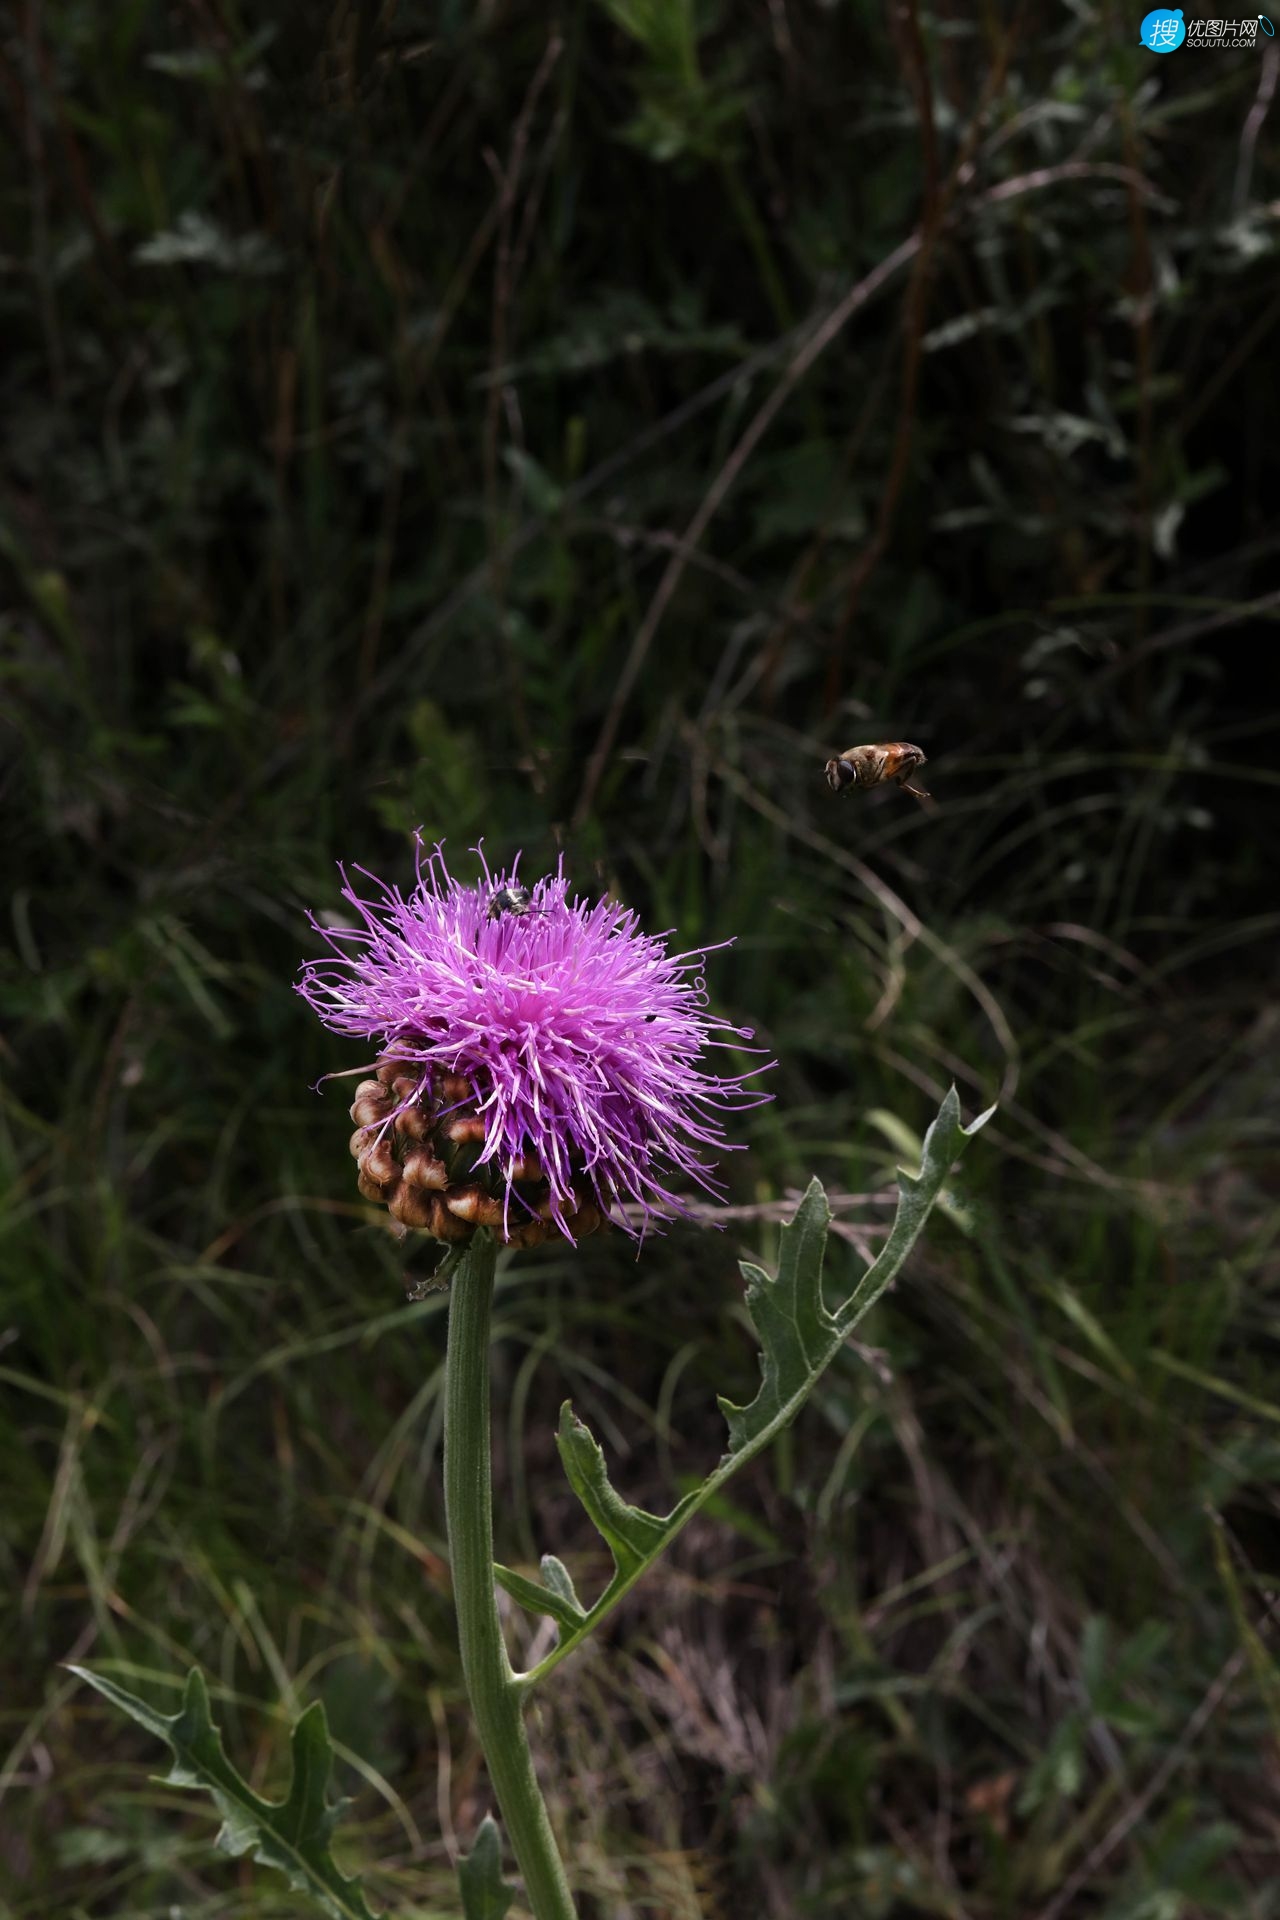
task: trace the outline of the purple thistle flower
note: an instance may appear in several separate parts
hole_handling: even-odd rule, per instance
[[[333,952],[303,965],[297,990],[331,1030],[378,1040],[384,1053],[422,1066],[425,1078],[466,1077],[485,1136],[474,1162],[502,1198],[504,1233],[513,1204],[519,1219],[530,1212],[515,1183],[531,1156],[545,1172],[550,1217],[565,1235],[586,1180],[603,1215],[635,1234],[627,1208],[647,1227],[689,1210],[665,1182],[676,1172],[715,1195],[722,1191],[703,1152],[728,1150],[722,1117],[772,1097],[742,1084],[767,1067],[729,1078],[708,1074],[700,1065],[704,1052],[754,1037],[709,1013],[702,969],[706,948],[670,955],[664,937],[644,934],[634,913],[608,899],[571,898],[563,867],[524,892],[515,863],[509,873],[492,874],[479,848],[484,880],[467,888],[449,875],[440,846],[426,857],[418,840],[417,884],[409,896],[365,873],[378,892],[372,900],[357,893],[342,867],[343,895],[363,924],[333,929],[308,916]]]

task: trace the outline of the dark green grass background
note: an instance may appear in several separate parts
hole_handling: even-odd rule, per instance
[[[192,1660],[207,1671],[230,1749],[260,1787],[281,1782],[289,1715],[324,1699],[353,1801],[342,1852],[394,1914],[457,1915],[449,1861],[489,1802],[461,1695],[442,1542],[439,1435],[443,1305],[404,1297],[424,1255],[398,1247],[354,1191],[342,1087],[312,1088],[362,1050],[326,1037],[290,988],[341,857],[405,883],[417,825],[466,873],[471,845],[616,892],[680,942],[735,940],[708,963],[712,1000],[776,1054],[775,1102],[745,1125],[724,1228],[517,1258],[501,1270],[495,1352],[498,1552],[518,1566],[553,1548],[590,1590],[603,1569],[553,1455],[554,1410],[571,1393],[631,1498],[661,1508],[722,1449],[714,1392],[746,1393],[755,1368],[735,1260],[773,1257],[779,1207],[815,1170],[841,1199],[832,1278],[846,1286],[876,1242],[892,1177],[953,1078],[969,1113],[1002,1102],[899,1287],[786,1440],[631,1599],[598,1647],[557,1676],[536,1730],[554,1811],[589,1915],[1162,1920],[1280,1914],[1277,1309],[1278,447],[1276,45],[1156,59],[1138,46],[1139,6],[879,10],[864,0],[567,0],[563,6],[21,0],[0,25],[0,338],[4,866],[0,1290],[0,1905],[17,1920],[298,1915],[296,1895],[213,1854],[207,1807],[153,1780],[162,1756],[59,1668],[96,1662],[165,1707]],[[835,801],[820,772],[834,746],[902,736],[926,749],[932,812],[894,791]]]

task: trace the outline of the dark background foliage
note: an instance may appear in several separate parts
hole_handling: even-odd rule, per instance
[[[235,0],[23,0],[2,25],[3,752],[8,915],[3,992],[0,1871],[14,1916],[294,1915],[292,1895],[211,1853],[208,1814],[147,1777],[160,1756],[60,1670],[68,1657],[102,1665],[166,1706],[187,1663],[205,1667],[229,1744],[260,1785],[280,1780],[289,1712],[325,1700],[354,1802],[344,1853],[395,1913],[456,1914],[449,1860],[488,1803],[461,1696],[441,1539],[439,1299],[406,1302],[406,1257],[353,1191],[341,1092],[311,1092],[324,1070],[358,1063],[291,995],[309,907],[334,909],[338,857],[405,881],[414,829],[542,871],[562,852],[583,887],[609,886],[683,941],[737,939],[709,968],[716,1004],[756,1028],[781,1065],[730,1176],[725,1229],[512,1260],[501,1274],[496,1368],[500,1555],[519,1565],[554,1547],[589,1587],[601,1569],[550,1442],[566,1392],[601,1433],[629,1497],[660,1508],[724,1443],[713,1397],[752,1380],[735,1256],[773,1257],[779,1205],[816,1170],[840,1200],[837,1281],[873,1250],[891,1180],[953,1077],[968,1109],[1001,1102],[903,1283],[782,1446],[631,1600],[601,1649],[565,1669],[538,1731],[555,1810],[587,1913],[1160,1920],[1278,1912],[1277,1431],[1277,480],[1275,46],[1154,57],[1138,46],[1139,7],[880,9],[858,1],[242,5]],[[820,774],[834,746],[900,736],[925,747],[932,811],[893,791],[835,801]]]

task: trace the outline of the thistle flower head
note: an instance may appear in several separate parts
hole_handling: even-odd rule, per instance
[[[664,937],[642,933],[636,915],[610,899],[573,898],[563,869],[529,887],[512,871],[493,874],[480,852],[483,879],[466,887],[449,875],[440,846],[426,856],[419,842],[417,884],[408,895],[366,874],[373,892],[367,898],[342,871],[344,895],[359,923],[334,929],[311,919],[331,951],[304,964],[297,989],[329,1029],[376,1040],[385,1059],[377,1080],[360,1089],[351,1113],[362,1124],[351,1145],[361,1160],[362,1190],[383,1197],[429,1181],[435,1196],[398,1212],[411,1225],[439,1222],[459,1169],[428,1175],[418,1164],[424,1139],[434,1168],[453,1146],[467,1152],[466,1232],[488,1223],[516,1242],[539,1221],[572,1237],[600,1215],[634,1232],[689,1209],[668,1183],[682,1179],[719,1193],[708,1155],[725,1149],[724,1116],[770,1097],[743,1084],[761,1070],[722,1078],[704,1070],[704,1054],[753,1038],[709,1013],[702,971],[706,949],[670,954]]]

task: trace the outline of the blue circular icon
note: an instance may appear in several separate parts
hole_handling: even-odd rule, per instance
[[[1258,18],[1260,25],[1268,36],[1274,37],[1275,29],[1272,23],[1268,17],[1261,14]]]
[[[1140,34],[1141,44],[1149,50],[1158,53],[1168,53],[1181,46],[1186,36],[1186,29],[1181,9],[1156,8],[1147,14],[1141,23]]]

